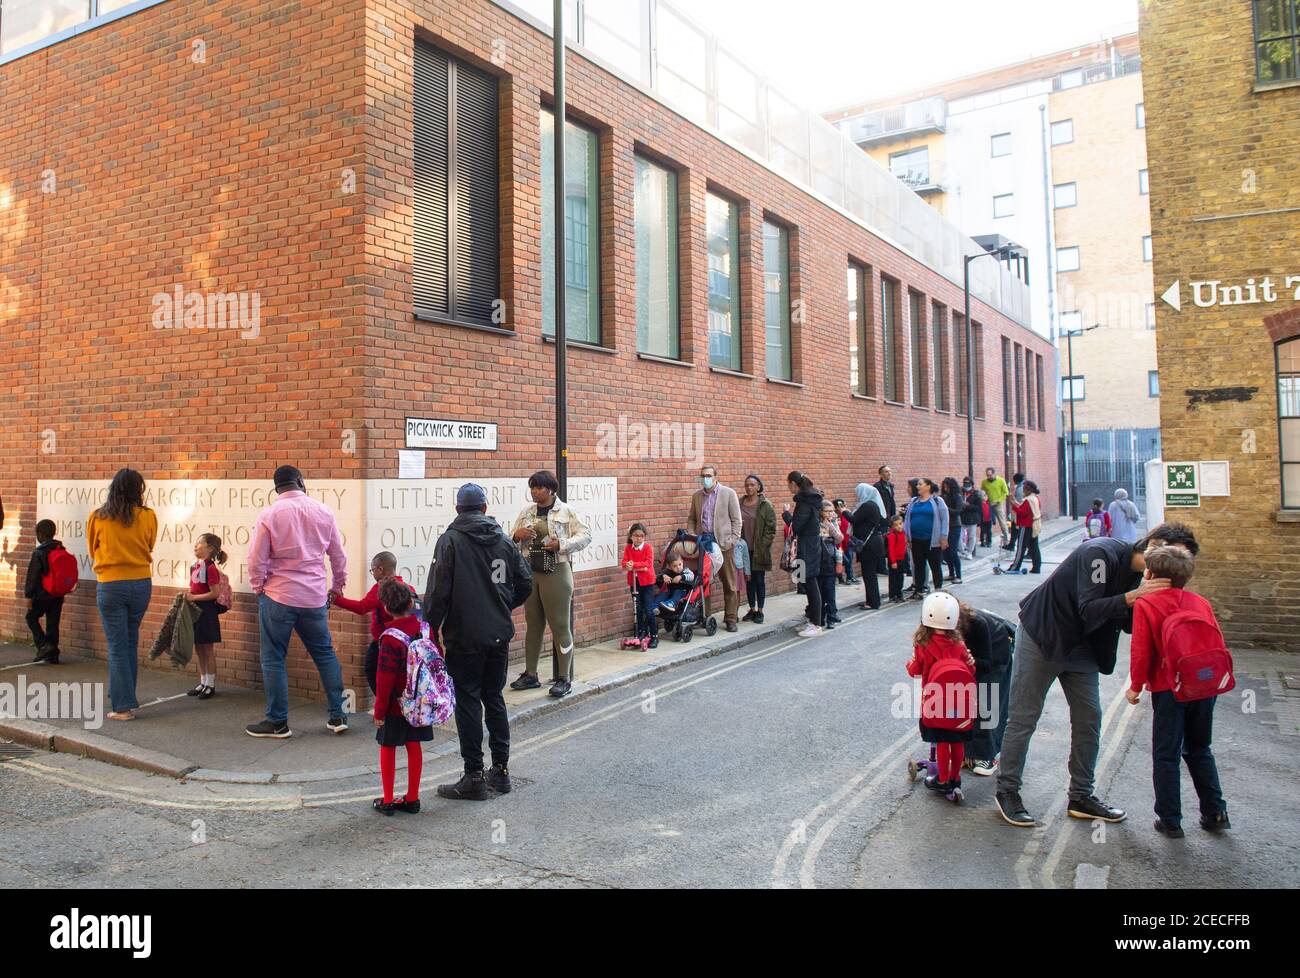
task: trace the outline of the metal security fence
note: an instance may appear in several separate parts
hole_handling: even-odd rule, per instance
[[[1126,489],[1142,514],[1146,513],[1146,493],[1145,463],[1161,456],[1160,428],[1136,429],[1094,429],[1077,431],[1073,454],[1077,471],[1075,481],[1076,512],[1082,514],[1089,509],[1092,499],[1101,498],[1108,505],[1118,487]],[[1065,440],[1065,467],[1071,463],[1068,430]]]

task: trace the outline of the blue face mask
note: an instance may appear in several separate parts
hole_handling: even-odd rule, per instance
[[[703,487],[707,490],[711,490],[716,482],[713,476],[700,477]]]

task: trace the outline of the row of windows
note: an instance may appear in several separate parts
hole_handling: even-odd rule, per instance
[[[963,415],[967,412],[968,380],[964,318],[953,312],[950,325],[948,307],[908,287],[906,327],[901,314],[901,283],[885,274],[879,275],[879,292],[873,292],[873,270],[867,265],[850,261],[846,275],[850,331],[850,383],[855,395]],[[982,323],[971,321],[970,340],[974,357],[974,413],[977,418],[985,417],[985,389]],[[881,313],[879,338],[867,326],[872,320],[873,297],[878,297]],[[877,341],[881,351],[880,377],[875,370]]]
[[[1004,423],[1041,430],[1046,430],[1046,413],[1044,403],[1044,369],[1042,356],[1004,337],[1002,341],[1003,410]]]
[[[1055,209],[1063,209],[1078,206],[1077,182],[1053,185],[1053,205]],[[1004,218],[1014,216],[1014,193],[993,196],[993,218]],[[1149,195],[1149,174],[1147,169],[1138,170],[1138,193],[1143,196]]]
[[[496,78],[428,46],[417,43],[415,63],[414,164],[415,188],[413,299],[417,316],[481,327],[500,325],[498,222],[498,114]],[[678,173],[670,167],[637,153],[634,160],[635,301],[638,353],[671,359],[681,359],[679,286]],[[566,120],[564,179],[564,309],[566,338],[599,346],[601,340],[599,137],[594,131]],[[741,368],[741,287],[739,207],[735,202],[710,192],[706,205],[709,364],[734,371]],[[790,231],[772,220],[763,221],[762,286],[767,375],[773,379],[792,380]],[[555,335],[555,195],[543,192],[541,250],[543,333]],[[554,114],[540,109],[542,187],[552,187],[554,171]]]
[[[1080,402],[1085,400],[1085,375],[1080,375],[1061,377],[1061,396],[1063,401],[1071,401]],[[1152,369],[1148,374],[1148,396],[1152,398],[1160,397],[1158,371]]]
[[[497,87],[495,78],[422,43],[415,47],[415,116],[414,311],[418,317],[475,326],[499,326]],[[850,380],[856,394],[902,403],[931,407],[963,414],[968,409],[965,342],[960,316],[955,316],[950,345],[946,307],[909,288],[904,311],[901,282],[882,274],[876,294],[870,267],[851,262],[848,272]],[[635,310],[638,354],[681,360],[679,285],[678,173],[671,167],[639,153],[634,155]],[[564,191],[564,309],[566,338],[595,345],[601,344],[599,136],[592,129],[566,121]],[[710,366],[738,372],[743,369],[741,205],[721,193],[706,192],[705,220],[708,356]],[[762,341],[769,379],[794,381],[791,230],[773,218],[762,221],[761,286]],[[542,193],[542,332],[554,336],[555,194]],[[554,115],[540,108],[542,187],[552,186],[554,167]],[[983,326],[975,321],[971,329],[975,356],[975,414],[983,417]],[[881,312],[879,337],[867,327],[877,294]],[[877,341],[882,351],[878,378],[875,351]]]
[[[1052,146],[1066,145],[1075,142],[1075,132],[1073,118],[1052,122],[1050,126],[1050,140]],[[993,158],[1007,157],[1013,154],[1013,135],[1009,132],[993,134],[990,138],[990,151]],[[1139,129],[1146,129],[1145,107],[1144,103],[1137,103],[1135,107],[1135,126]],[[1294,1],[1300,4],[1300,0]]]
[[[1062,336],[1070,333],[1079,334],[1084,330],[1083,314],[1081,311],[1062,311],[1059,316],[1059,330]],[[1145,316],[1144,325],[1147,330],[1154,330],[1156,326],[1156,306],[1154,302],[1148,302],[1145,307]]]
[[[1079,246],[1067,246],[1056,248],[1056,263],[1058,272],[1072,272],[1081,270],[1081,250]],[[1141,238],[1143,258],[1144,262],[1153,262],[1152,235],[1146,235]]]

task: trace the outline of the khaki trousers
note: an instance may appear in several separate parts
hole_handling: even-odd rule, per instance
[[[558,678],[571,679],[573,640],[570,615],[574,588],[571,563],[565,562],[557,563],[555,571],[549,574],[533,573],[533,590],[525,602],[526,634],[525,642],[526,670],[530,675],[537,675],[545,631],[549,624],[553,640],[558,648]]]

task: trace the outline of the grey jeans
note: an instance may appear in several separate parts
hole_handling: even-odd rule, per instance
[[[1014,661],[1010,686],[1009,716],[1003,740],[996,790],[1019,792],[1029,743],[1039,720],[1047,693],[1054,682],[1059,681],[1069,707],[1071,727],[1070,778],[1069,795],[1071,799],[1082,799],[1094,794],[1094,774],[1100,746],[1101,711],[1098,672],[1066,671],[1061,664],[1047,661],[1037,644],[1022,626],[1017,631]]]

